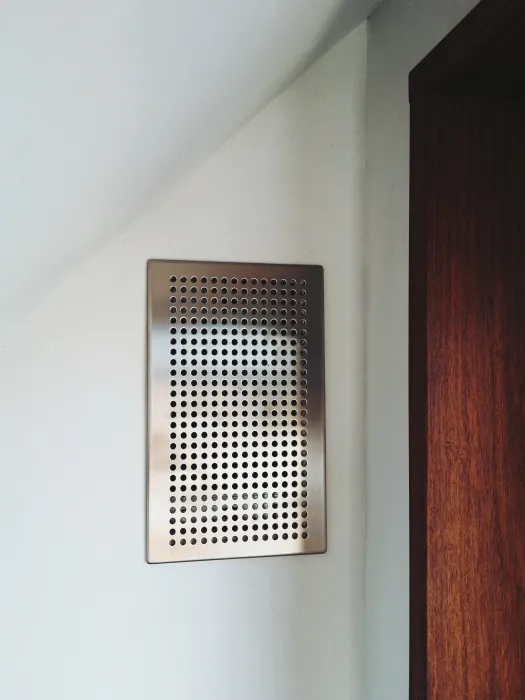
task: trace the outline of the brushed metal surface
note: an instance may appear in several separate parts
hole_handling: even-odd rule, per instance
[[[322,267],[153,260],[148,262],[148,448],[147,559],[151,563],[326,552],[324,372],[324,303]]]

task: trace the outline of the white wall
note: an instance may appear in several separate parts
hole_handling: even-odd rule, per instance
[[[366,32],[363,26],[337,46],[182,184],[173,184],[139,220],[60,281],[50,296],[33,295],[32,313],[0,347],[0,528],[2,621],[0,638],[1,694],[7,700],[141,700],[146,697],[158,700],[362,700],[364,696],[364,571],[365,567],[363,209]],[[150,566],[144,563],[144,422],[145,264],[148,257],[320,263],[325,266],[327,326],[328,520],[329,547],[327,555]]]
[[[408,213],[409,191],[409,126],[408,73],[475,4],[477,0],[387,0],[369,19],[367,103],[368,232],[367,243],[367,546],[366,607],[368,700],[406,700],[408,696],[409,595],[408,498]]]
[[[130,222],[171,171],[187,172],[188,164],[202,161],[293,79],[300,67],[333,38],[332,21],[345,28],[358,26],[373,0],[195,0],[1,0],[0,5],[0,267],[0,336],[26,314],[36,289],[41,293],[50,278],[60,275],[119,227]]]

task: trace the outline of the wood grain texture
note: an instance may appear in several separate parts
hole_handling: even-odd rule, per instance
[[[425,240],[425,281],[420,280],[410,289],[413,296],[420,289],[426,299],[426,367],[412,356],[411,433],[426,413],[426,446],[411,441],[411,480],[416,490],[411,496],[413,566],[411,698],[415,699],[514,700],[525,696],[525,567],[525,106],[518,101],[462,96],[425,97],[414,109],[415,125],[412,156],[420,162],[414,166],[421,179],[413,189],[412,236],[415,261],[422,258],[420,236]],[[411,307],[411,334],[422,333],[422,311]],[[424,628],[418,616],[426,618],[426,649],[418,651]],[[418,385],[425,373],[426,405]],[[414,337],[411,350],[418,350]],[[426,548],[426,563],[420,561]]]
[[[411,73],[410,332],[410,615],[410,700],[525,700],[525,0],[484,0]]]
[[[473,93],[487,95],[514,96],[525,91],[525,53],[523,46],[525,39],[525,0],[482,0],[411,72],[409,82],[410,99],[421,97],[424,93],[439,92],[461,94]]]
[[[427,677],[427,619],[426,596],[427,558],[427,382],[427,240],[424,215],[427,189],[426,176],[427,150],[427,116],[426,101],[419,101],[411,105],[411,144],[409,278],[409,440],[410,467],[409,490],[410,525],[410,696],[412,700],[422,700],[426,699]]]

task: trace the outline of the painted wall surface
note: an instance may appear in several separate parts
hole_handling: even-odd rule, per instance
[[[367,167],[368,171],[367,240],[367,514],[367,570],[366,581],[367,683],[369,700],[406,700],[408,696],[409,600],[408,413],[408,257],[409,189],[409,126],[408,73],[452,28],[476,4],[476,0],[387,0],[369,19],[367,102]]]
[[[32,312],[0,348],[0,528],[2,621],[0,638],[1,694],[7,700],[141,700],[146,697],[158,700],[362,700],[364,696],[364,576],[365,558],[363,215],[366,29],[362,26],[334,48],[182,184],[173,184],[134,224],[80,264],[46,296],[33,295]],[[328,553],[324,555],[150,566],[144,562],[145,420],[145,274],[147,258],[212,259],[323,263],[326,280],[328,491]]]
[[[144,0],[3,0],[0,4],[0,202],[0,339],[28,312],[33,297],[114,232],[132,221],[174,170],[183,173],[210,154],[297,76],[303,66],[329,47],[366,17],[375,0]]]

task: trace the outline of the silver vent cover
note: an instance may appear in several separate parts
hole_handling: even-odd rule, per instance
[[[306,266],[168,261],[148,261],[148,561],[152,563],[274,555],[318,553],[326,551],[325,493],[323,273],[321,266]]]

